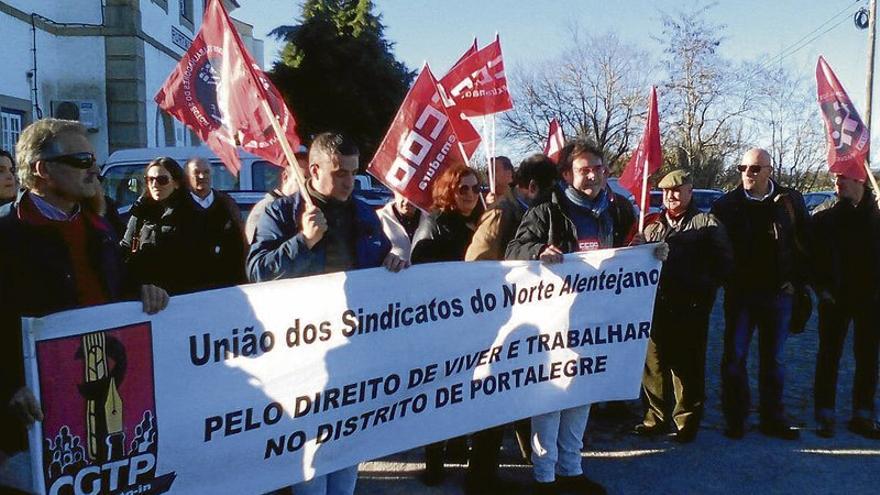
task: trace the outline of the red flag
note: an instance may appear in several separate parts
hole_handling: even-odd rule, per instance
[[[155,100],[161,108],[191,128],[223,161],[234,174],[241,167],[235,147],[239,146],[250,152],[283,167],[287,161],[262,103],[266,101],[277,118],[291,147],[296,149],[300,144],[293,115],[287,108],[281,96],[244,47],[238,34],[219,0],[211,0],[206,7],[202,26],[187,52],[156,95]]]
[[[647,212],[648,192],[647,190],[642,198],[644,178],[655,173],[662,167],[662,154],[659,127],[659,117],[657,107],[656,87],[651,87],[646,127],[638,146],[619,179],[619,184],[632,192],[643,214]]]
[[[824,58],[820,56],[816,68],[818,100],[827,132],[827,159],[830,172],[864,182],[868,178],[864,165],[869,147],[870,135],[847,94]]]
[[[483,116],[511,109],[513,105],[509,95],[507,81],[505,75],[500,40],[497,35],[495,41],[467,57],[450,70],[440,81],[463,114],[468,117]]]
[[[401,193],[410,201],[423,210],[429,210],[432,205],[432,190],[437,178],[454,162],[464,163],[450,116],[448,115],[433,75],[426,64],[407,94],[390,127],[368,168],[368,172],[392,189]]]
[[[444,87],[440,84],[439,89],[445,105],[452,126],[467,156],[471,157],[479,146],[481,139],[479,133],[473,125],[468,120],[464,118],[462,112],[457,108],[453,99],[449,96]],[[475,37],[472,45],[463,53],[450,70],[451,71],[469,57],[478,51],[477,42]]]
[[[546,142],[544,148],[543,153],[551,159],[555,163],[557,162],[560,154],[565,142],[564,134],[560,125],[556,118],[553,118],[550,123]]]

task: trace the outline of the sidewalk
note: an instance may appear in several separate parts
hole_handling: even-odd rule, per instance
[[[838,433],[832,440],[816,436],[812,410],[812,386],[818,341],[815,314],[804,334],[790,336],[786,346],[787,369],[785,395],[787,413],[793,423],[801,427],[801,440],[787,441],[765,437],[757,431],[757,414],[753,411],[750,430],[743,440],[735,441],[723,437],[724,422],[720,407],[720,385],[719,368],[722,349],[723,321],[719,296],[711,319],[707,363],[707,409],[697,441],[688,445],[679,445],[666,438],[644,439],[630,435],[628,431],[639,418],[637,401],[631,403],[628,418],[612,417],[594,409],[588,428],[583,465],[589,476],[605,486],[610,494],[646,493],[659,494],[742,494],[755,495],[772,493],[825,494],[829,493],[880,494],[880,441],[868,440],[846,431],[846,422],[849,418],[853,366],[851,334],[847,340],[838,383]],[[426,487],[417,479],[424,462],[420,448],[361,465],[357,495],[404,494],[463,494],[464,466],[449,466],[447,480],[439,487]],[[529,493],[532,471],[520,459],[510,430],[506,435],[502,459],[501,477],[520,483],[520,493]],[[752,383],[753,403],[757,403],[757,334],[753,340],[749,366]]]

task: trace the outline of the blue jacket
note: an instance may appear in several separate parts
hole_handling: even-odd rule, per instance
[[[4,363],[0,377],[0,424],[9,434],[0,435],[0,449],[11,452],[25,448],[24,426],[12,416],[6,405],[14,392],[24,384],[24,375],[20,320],[22,316],[41,316],[78,307],[73,265],[67,247],[59,236],[51,231],[22,222],[19,217],[19,204],[28,192],[21,192],[15,202],[0,207],[0,337],[4,342],[0,347],[0,362]],[[87,249],[92,266],[96,268],[110,301],[119,301],[129,294],[130,286],[125,283],[124,270],[117,240],[111,227],[101,217],[83,211],[88,228]]]
[[[307,246],[298,222],[304,207],[301,195],[297,193],[290,196],[282,197],[271,203],[259,220],[247,260],[248,279],[252,282],[258,282],[307,276],[325,273],[325,248],[322,242],[318,242],[311,250]],[[372,207],[356,198],[351,198],[355,206],[355,238],[356,268],[379,267],[391,248],[391,243],[384,233],[376,212]]]

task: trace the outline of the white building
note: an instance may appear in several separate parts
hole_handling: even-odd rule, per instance
[[[113,151],[126,148],[191,145],[199,141],[184,126],[159,110],[153,98],[188,46],[201,24],[205,0],[0,0],[0,31],[3,41],[3,68],[0,80],[0,148],[12,151],[21,129],[36,118],[53,116],[78,119],[87,126],[100,163]],[[263,61],[263,41],[253,39],[252,26],[236,20],[236,25],[250,51],[261,66]],[[236,0],[223,0],[230,12],[239,6]]]

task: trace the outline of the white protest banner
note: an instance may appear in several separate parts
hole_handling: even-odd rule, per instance
[[[521,418],[597,401],[631,399],[638,395],[660,266],[651,245],[570,255],[559,265],[543,265],[537,262],[481,262],[420,265],[397,274],[371,269],[237,287],[174,297],[166,310],[150,317],[140,311],[140,303],[120,303],[25,320],[25,349],[29,385],[42,401],[46,419],[30,431],[37,487],[47,493],[260,493],[363,461]]]

